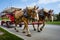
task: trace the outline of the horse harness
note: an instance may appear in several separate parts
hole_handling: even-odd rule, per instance
[[[44,11],[42,10],[41,10],[37,13],[39,14],[39,18],[45,19]]]

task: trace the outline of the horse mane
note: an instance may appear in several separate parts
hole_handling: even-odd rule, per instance
[[[34,8],[32,7],[28,7],[25,9],[30,16],[31,14],[31,13]]]
[[[47,13],[49,12],[49,10],[44,8],[43,11]]]
[[[20,10],[15,10],[14,14],[16,19],[17,18],[18,18],[22,16],[23,14],[23,10],[19,9]]]

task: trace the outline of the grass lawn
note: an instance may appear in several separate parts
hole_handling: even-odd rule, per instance
[[[1,35],[0,36],[0,40],[24,40],[21,38],[17,37],[17,36],[12,34],[1,28],[0,27],[0,31],[1,31],[5,34]]]
[[[51,22],[47,22],[47,24],[51,24],[60,25],[60,21],[55,21]]]

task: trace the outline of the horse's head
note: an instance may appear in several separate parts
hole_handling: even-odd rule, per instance
[[[49,10],[48,12],[48,16],[49,20],[52,20],[53,22],[53,10]]]
[[[53,14],[53,10],[49,10],[48,12],[48,16],[52,16]]]
[[[44,9],[39,10],[38,14],[39,13],[40,13],[44,15],[44,16],[48,18],[48,20],[53,20],[53,10],[49,10],[42,8]]]
[[[37,9],[39,8],[34,8],[36,7],[32,8],[28,8],[27,10],[28,16],[29,14],[31,18],[36,19],[37,13]]]

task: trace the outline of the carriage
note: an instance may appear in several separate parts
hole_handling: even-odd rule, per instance
[[[1,25],[4,25],[5,23],[6,27],[12,27],[12,23],[13,25],[15,20],[12,12],[15,10],[20,9],[18,8],[10,7],[12,8],[8,8],[4,10],[1,12],[3,15],[1,15],[2,21],[1,20]],[[20,23],[19,26],[21,27]]]
[[[5,23],[6,27],[8,27],[9,28],[10,26],[11,28],[14,23],[14,19],[15,20],[13,15],[11,14],[5,14],[7,15],[2,15],[1,18],[2,18],[1,25],[4,25]],[[19,26],[21,27],[20,23]]]

